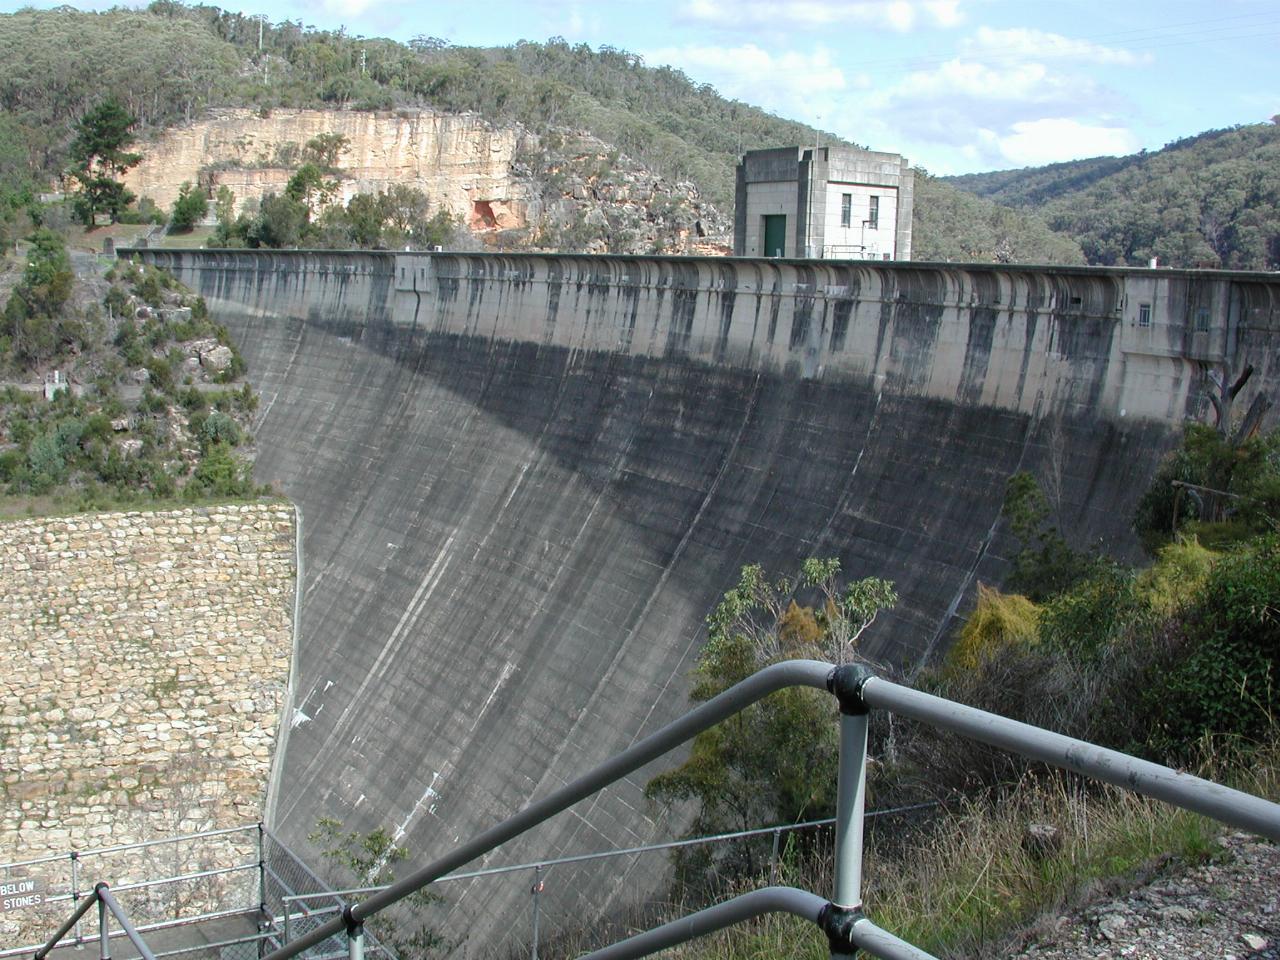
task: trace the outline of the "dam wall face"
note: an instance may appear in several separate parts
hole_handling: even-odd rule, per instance
[[[277,481],[301,508],[303,593],[292,722],[272,822],[301,851],[323,816],[361,833],[383,827],[422,864],[682,713],[705,617],[747,562],[790,573],[805,556],[839,556],[846,575],[892,578],[903,598],[864,639],[863,653],[904,666],[921,662],[943,641],[979,580],[999,581],[1006,565],[998,520],[1007,476],[1022,468],[1040,475],[1063,530],[1131,554],[1130,512],[1185,417],[1204,408],[1205,371],[1256,367],[1249,388],[1276,386],[1279,283],[1257,275],[748,260],[437,254],[131,250],[198,290],[236,339],[260,394],[258,481]],[[672,827],[643,799],[641,774],[490,856],[488,866],[632,845],[667,837]],[[559,869],[543,896],[544,916],[603,913],[654,890],[662,868],[653,860]],[[445,886],[440,929],[473,947],[493,945],[528,906],[528,876]]]

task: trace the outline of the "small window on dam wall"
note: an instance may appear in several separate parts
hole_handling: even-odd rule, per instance
[[[1138,327],[1151,327],[1151,319],[1152,305],[1147,303],[1143,303],[1139,305],[1138,316]]]
[[[474,230],[485,229],[496,229],[497,221],[489,201],[478,200],[473,202],[470,227]]]

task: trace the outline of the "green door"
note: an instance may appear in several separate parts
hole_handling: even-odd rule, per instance
[[[768,257],[784,257],[786,226],[786,215],[764,215],[763,219],[764,255]]]

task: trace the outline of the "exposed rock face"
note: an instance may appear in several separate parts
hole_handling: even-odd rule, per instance
[[[166,129],[154,142],[139,145],[144,160],[124,177],[129,189],[169,210],[183,182],[200,183],[213,193],[223,184],[235,192],[238,209],[270,192],[281,192],[295,168],[279,159],[296,155],[307,142],[323,134],[339,134],[347,139],[347,146],[338,159],[340,195],[344,202],[356,193],[380,191],[396,182],[420,189],[454,215],[469,217],[476,203],[500,204],[502,208],[518,210],[528,191],[510,172],[519,134],[513,129],[494,128],[475,115],[454,115],[431,112],[374,112],[303,110],[275,110],[265,117],[249,109],[222,109],[193,124]]]
[[[376,193],[398,183],[425,192],[436,209],[445,209],[488,246],[570,252],[728,254],[730,219],[702,200],[692,182],[672,182],[581,131],[534,132],[517,126],[495,127],[477,116],[420,111],[377,112],[305,110],[275,110],[265,117],[247,109],[223,109],[198,122],[166,130],[154,141],[140,145],[144,160],[124,177],[129,189],[169,210],[184,182],[199,184],[212,198],[223,185],[235,193],[237,212],[256,205],[266,193],[281,193],[300,163],[306,143],[324,135],[339,135],[347,140],[335,164],[337,189],[331,201],[344,203],[357,193]]]
[[[592,136],[579,132],[568,136],[527,137],[521,146],[521,158],[531,166],[540,191],[541,203],[530,208],[538,215],[529,218],[535,229],[532,248],[600,253],[729,255],[730,220],[702,199],[695,184],[685,181],[671,182]]]
[[[69,889],[67,852],[244,824],[260,820],[290,666],[295,562],[293,509],[274,503],[24,520],[0,524],[0,567],[4,572],[0,654],[0,863],[61,854],[58,860],[21,869],[17,876],[38,877],[51,895]],[[0,942],[9,945],[47,936],[71,908],[57,902],[33,910],[0,914]],[[81,892],[98,879],[121,883],[134,870],[161,877],[175,866],[87,857],[81,872]],[[251,836],[182,852],[187,862],[210,868],[243,864],[256,840]],[[205,891],[215,901],[221,887]]]

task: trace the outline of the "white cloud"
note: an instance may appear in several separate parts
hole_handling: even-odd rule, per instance
[[[682,15],[685,19],[729,28],[816,29],[841,24],[859,24],[907,33],[920,25],[950,28],[962,22],[961,0],[685,0]]]
[[[379,0],[322,0],[320,6],[327,13],[344,17],[359,17],[371,8],[380,5]]]
[[[826,49],[819,47],[810,52],[791,50],[773,54],[751,42],[736,46],[694,45],[661,48],[642,52],[645,62],[651,65],[665,64],[684,70],[701,81],[710,82],[725,96],[763,105],[768,109],[799,117],[812,117],[829,97],[852,86],[860,86],[864,78],[856,76],[851,83]]]
[[[926,0],[923,6],[939,26],[948,28],[958,26],[963,20],[959,0]]]
[[[1091,155],[1132,152],[1139,144],[1124,122],[1114,118],[1124,115],[1128,102],[1085,72],[1075,72],[1071,61],[997,63],[958,57],[928,69],[917,70],[850,101],[862,112],[860,127],[876,134],[871,146],[906,153],[937,174],[985,168],[1031,165]],[[856,129],[840,132],[864,143],[871,139]]]
[[[992,57],[1016,59],[1069,59],[1073,61],[1109,65],[1130,66],[1152,62],[1151,54],[1137,54],[1121,48],[1109,47],[1031,28],[995,29],[983,26],[960,43],[961,53],[982,58]]]
[[[912,72],[880,93],[886,104],[929,98],[946,97],[952,99],[965,96],[991,101],[1039,101],[1057,96],[1070,85],[1067,77],[1052,74],[1042,63],[1024,63],[1006,67],[996,67],[974,61],[950,60],[933,70]]]
[[[1124,127],[1086,123],[1073,118],[1047,118],[1013,123],[1010,132],[1002,135],[990,130],[978,130],[979,137],[984,145],[995,149],[1007,162],[1017,166],[1031,166],[1103,155],[1122,155],[1135,152],[1139,147],[1139,141],[1132,131]]]

